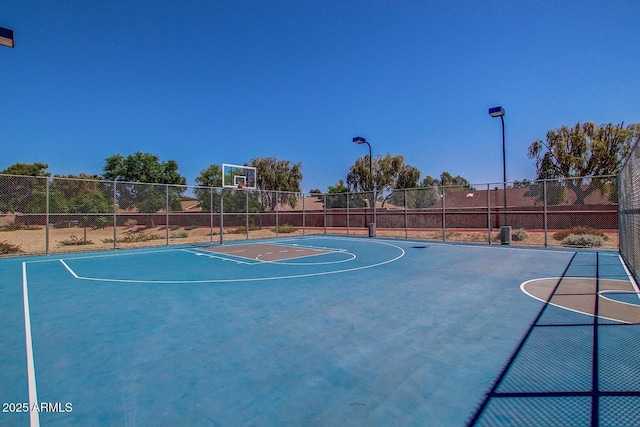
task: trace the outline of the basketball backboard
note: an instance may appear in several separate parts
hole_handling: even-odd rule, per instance
[[[14,34],[13,30],[1,27],[0,28],[0,45],[5,46],[12,48],[14,48]]]
[[[222,168],[222,184],[223,188],[246,189],[256,190],[257,175],[257,171],[255,167],[235,165],[223,163]]]

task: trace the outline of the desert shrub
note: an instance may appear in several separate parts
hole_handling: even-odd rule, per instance
[[[176,231],[181,229],[182,227],[178,225],[170,225],[167,227],[165,226],[159,226],[158,225],[157,230],[165,230],[168,228],[170,232],[171,231]]]
[[[0,231],[13,231],[20,230],[21,226],[21,224],[14,222],[10,222],[12,223],[7,223],[1,226],[0,227]]]
[[[591,234],[570,234],[561,241],[564,246],[579,247],[599,247],[603,245],[604,241],[603,237],[597,235]]]
[[[128,232],[123,234],[125,235],[117,240],[118,243],[130,243],[147,242],[147,241],[164,239],[164,236],[158,234],[154,234],[139,232]],[[113,243],[113,239],[103,239],[102,242],[105,243]]]
[[[230,234],[246,234],[247,230],[245,226],[240,226],[233,229],[229,229],[227,232]],[[248,231],[256,231],[261,229],[261,227],[255,226],[250,226]]]
[[[295,226],[287,224],[283,224],[273,228],[272,231],[274,232],[283,233],[283,234],[296,232],[299,229],[295,227]]]
[[[524,229],[520,229],[517,231],[512,233],[511,238],[514,241],[523,241],[528,238],[528,234]]]
[[[63,240],[59,242],[60,245],[65,246],[71,246],[90,245],[94,243],[90,240],[87,240],[81,239],[75,236],[76,235],[72,235],[67,239]]]
[[[188,233],[184,231],[183,232],[175,233],[171,233],[169,237],[172,239],[186,238],[188,237]]]
[[[574,226],[557,232],[553,234],[553,238],[558,241],[562,241],[570,235],[592,235],[601,237],[603,240],[607,240],[605,234],[596,229],[590,227],[582,226]]]
[[[137,220],[135,219],[130,219],[126,220],[124,225],[125,225],[126,228],[132,228],[136,226],[137,226]]]
[[[15,222],[11,222],[11,223],[4,224],[4,225],[0,227],[0,231],[8,231],[29,230],[41,230],[42,228],[41,226],[35,225],[26,225],[19,223]]]
[[[188,225],[190,226],[185,226],[184,229],[188,231],[192,230],[197,229],[200,227],[196,225]]]
[[[19,245],[15,245],[7,242],[5,241],[0,241],[0,254],[8,254],[21,253],[23,252],[20,247]]]
[[[126,243],[135,242],[142,242],[154,240],[159,240],[164,239],[164,236],[159,234],[137,233],[136,234],[126,235],[123,239],[119,240]]]

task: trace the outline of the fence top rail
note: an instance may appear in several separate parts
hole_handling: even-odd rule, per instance
[[[142,182],[138,181],[112,180],[99,179],[87,177],[71,177],[44,175],[35,176],[31,175],[23,175],[7,174],[1,173],[0,177],[43,179],[50,181],[60,180],[105,183],[111,185],[143,185],[162,186],[182,188],[212,189],[216,191],[224,190],[222,186],[208,186],[184,184],[173,184]],[[493,186],[503,186],[505,182],[487,182],[483,183],[471,183],[466,186],[454,185],[440,185],[394,189],[389,190],[390,193],[406,191],[433,190],[442,190],[446,191],[454,188],[458,191],[485,191]],[[541,184],[545,182],[563,182],[579,180],[586,180],[601,179],[608,180],[617,178],[618,175],[599,175],[595,176],[589,176],[561,178],[538,179],[506,182],[507,186],[519,185],[524,187],[528,187]],[[358,194],[365,194],[374,193],[371,191],[352,191],[344,193],[314,193],[299,191],[288,191],[261,189],[249,189],[241,191],[264,193],[269,193],[290,194],[299,197],[312,197],[335,196]],[[634,150],[640,149],[637,142],[629,153],[623,164],[623,168],[632,156],[631,155]]]

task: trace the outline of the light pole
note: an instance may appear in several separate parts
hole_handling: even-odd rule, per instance
[[[5,46],[12,48],[14,48],[14,34],[13,30],[8,29],[1,27],[0,28],[0,45]]]
[[[373,215],[372,214],[373,219],[372,223],[369,223],[369,237],[375,237],[375,198],[374,183],[372,171],[372,151],[371,146],[365,138],[361,137],[354,137],[353,142],[357,144],[367,144],[369,148],[369,156],[370,188],[372,192],[371,199],[371,204]]]
[[[510,244],[511,238],[511,227],[506,224],[508,224],[507,207],[507,194],[506,171],[506,152],[505,141],[504,118],[505,112],[504,107],[498,106],[496,107],[489,108],[488,113],[493,118],[500,117],[502,128],[502,143],[503,165],[503,191],[504,213],[504,221],[501,230],[501,244]]]

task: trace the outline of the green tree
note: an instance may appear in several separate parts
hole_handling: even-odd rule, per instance
[[[137,152],[126,157],[116,154],[106,159],[106,163],[103,169],[103,178],[107,180],[112,180],[133,182],[154,183],[178,185],[186,185],[186,179],[178,173],[178,162],[171,160],[162,163],[158,156],[148,153]]]
[[[101,228],[106,226],[109,220],[107,216],[98,214],[104,214],[113,210],[113,201],[105,195],[102,191],[97,189],[90,191],[80,193],[69,202],[69,213],[81,213],[80,218],[80,224],[83,228],[84,234],[84,242],[86,245],[87,239],[87,227]]]
[[[467,179],[459,175],[454,177],[448,171],[443,171],[438,179],[428,175],[420,181],[420,187],[434,187],[440,190],[444,187],[446,191],[463,191],[474,190]]]
[[[420,181],[418,190],[413,190],[407,194],[407,205],[411,208],[426,208],[436,205],[440,200],[440,196],[443,190],[447,192],[456,191],[474,190],[468,180],[459,175],[453,176],[448,171],[443,171],[438,179],[428,175]]]
[[[327,193],[332,194],[348,193],[349,192],[349,188],[347,187],[342,179],[340,179],[335,185],[331,186],[328,187]]]
[[[119,206],[123,208],[135,208],[144,213],[153,214],[166,207],[168,195],[169,210],[181,210],[181,201],[186,188],[186,179],[178,173],[178,163],[173,160],[161,162],[158,156],[148,153],[137,152],[126,157],[119,154],[114,155],[106,159],[103,176],[105,180],[119,181],[116,185]]]
[[[62,175],[55,175],[51,185],[62,192],[67,200],[70,200],[79,194],[90,193],[101,189],[106,195],[106,187],[101,186],[101,177],[98,175],[92,175],[83,173],[76,175],[71,174],[66,176]]]
[[[607,188],[601,180],[589,179],[595,176],[616,175],[619,171],[621,163],[633,145],[640,137],[640,124],[632,124],[625,127],[623,123],[617,125],[607,124],[598,125],[592,122],[587,122],[570,127],[562,126],[548,132],[545,141],[539,140],[533,141],[528,149],[528,157],[535,160],[537,179],[566,179],[565,184],[576,196],[575,204],[584,204],[586,197],[598,189]]]
[[[110,214],[113,210],[113,201],[99,189],[94,191],[81,193],[74,197],[69,203],[69,212],[72,213],[99,214]],[[82,217],[82,224],[86,226],[88,225],[92,225],[96,227],[104,227],[109,218],[104,215],[100,216],[86,215]]]
[[[32,164],[20,163],[13,164],[0,172],[0,188],[3,190],[0,193],[0,212],[42,213],[46,212],[46,199],[48,180],[50,173],[46,172],[48,165],[44,163],[37,162]],[[60,206],[56,205],[57,208],[64,209]]]
[[[347,184],[351,190],[364,192],[373,193],[373,199],[378,200],[382,197],[382,207],[392,194],[394,190],[408,188],[416,188],[420,175],[420,171],[416,168],[405,163],[402,155],[393,156],[388,153],[384,156],[379,155],[374,159],[371,165],[371,170],[374,176],[371,177],[369,165],[369,155],[356,159],[355,163],[350,167],[347,176]]]
[[[475,189],[470,185],[468,180],[459,175],[453,177],[449,172],[445,171],[440,175],[440,180],[438,181],[437,186],[444,187],[446,188],[446,191],[466,191]]]
[[[421,186],[414,189],[408,190],[406,193],[407,197],[406,203],[408,208],[413,209],[418,209],[427,208],[436,205],[440,199],[435,187],[431,186]]]
[[[22,213],[38,213],[43,214],[47,212],[47,208],[50,213],[68,213],[68,201],[61,192],[54,187],[49,189],[47,197],[47,192],[46,187],[47,181],[42,182],[38,182],[36,188],[33,192],[29,200],[23,207]],[[41,186],[42,183],[44,188],[37,188]],[[47,203],[47,199],[48,197],[48,206]]]
[[[513,183],[513,188],[526,188],[531,186],[532,184],[532,182],[531,181],[527,179],[523,179],[522,181],[519,180],[515,180]]]
[[[296,206],[298,194],[301,192],[300,184],[303,178],[302,171],[302,163],[293,163],[287,160],[278,160],[274,157],[263,157],[251,159],[251,166],[256,168],[257,174],[257,186],[261,191],[263,205],[268,209],[273,211],[279,203],[288,204],[292,207]]]
[[[351,193],[349,189],[345,184],[343,180],[339,180],[335,185],[329,186],[326,196],[320,195],[318,196],[319,200],[324,200],[327,209],[348,208],[361,208],[366,206],[366,202],[365,199],[361,193]]]
[[[49,167],[46,163],[37,162],[32,164],[21,163],[17,163],[10,166],[4,170],[0,172],[2,174],[9,174],[23,176],[32,176],[47,177],[51,175],[51,174],[45,170]]]
[[[113,193],[108,191],[111,187],[108,182],[100,181],[100,176],[81,173],[78,175],[73,175],[64,176],[56,174],[50,184],[50,205],[55,203],[56,198],[59,197],[63,199],[66,207],[64,211],[49,209],[53,213],[59,213],[64,212],[77,214],[79,213],[88,214],[80,216],[80,223],[85,229],[85,242],[86,240],[86,226],[99,227],[105,227],[109,221],[109,215],[113,213],[114,209],[113,202]]]
[[[219,210],[220,200],[220,190],[215,188],[221,187],[222,183],[222,174],[220,166],[212,163],[210,166],[202,170],[199,176],[194,179],[198,187],[194,189],[194,194],[199,201],[204,212],[214,212]]]

